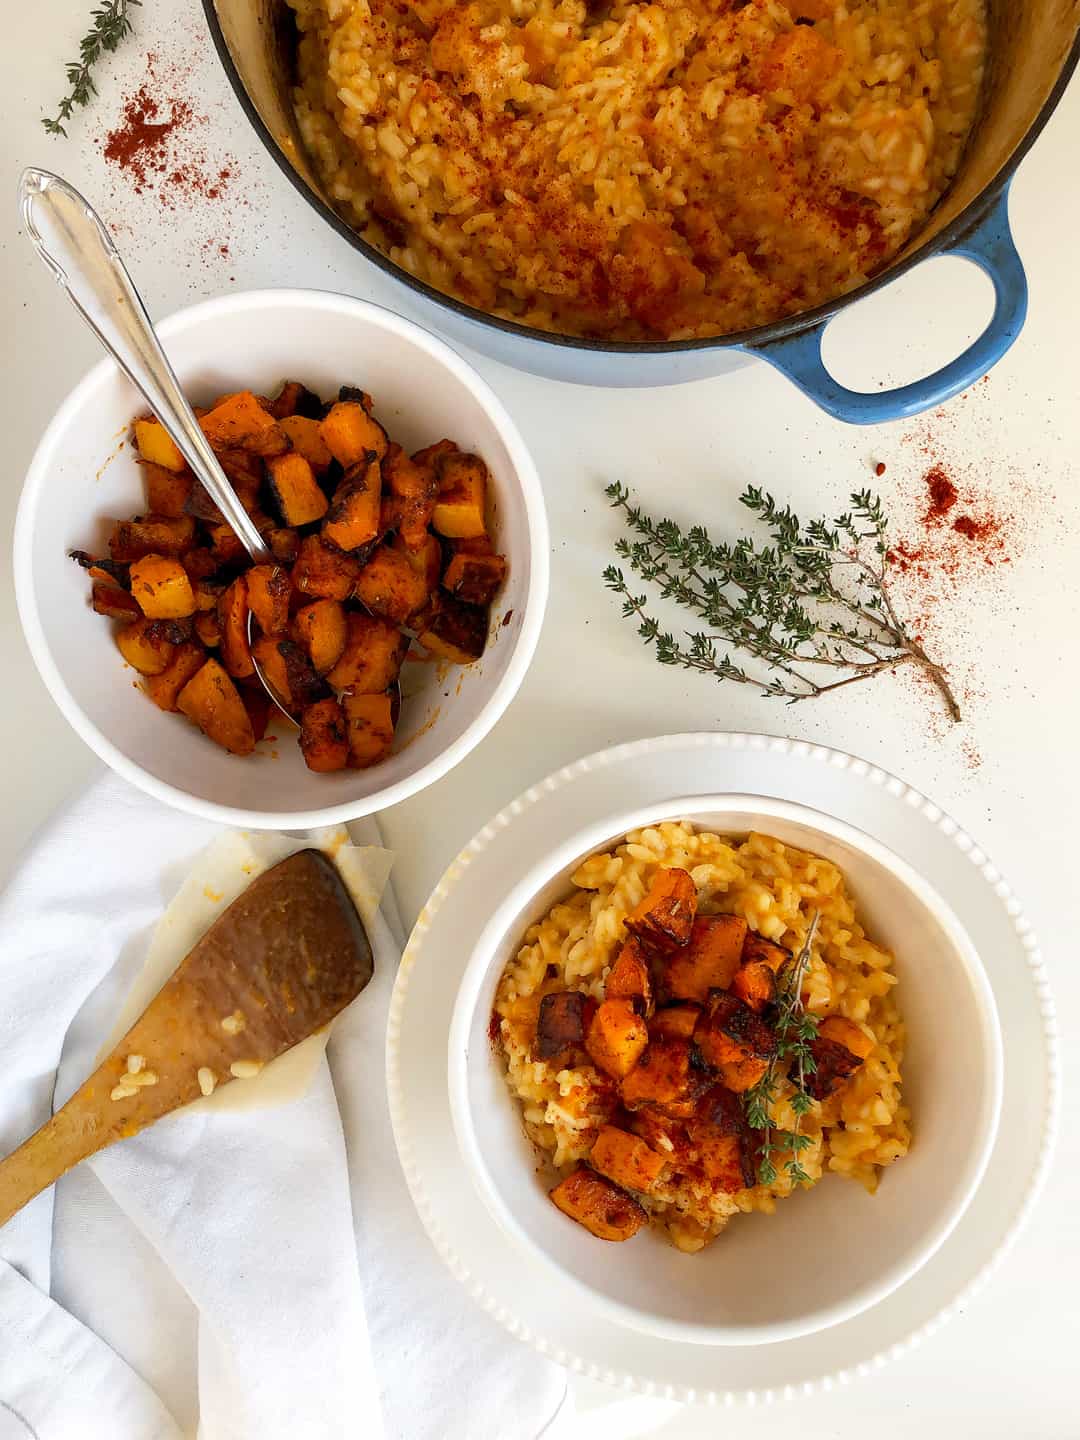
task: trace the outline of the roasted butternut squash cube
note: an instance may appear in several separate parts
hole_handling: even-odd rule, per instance
[[[274,558],[280,563],[292,566],[297,558],[300,546],[300,537],[296,530],[286,527],[272,527],[266,534],[266,542]]]
[[[176,646],[164,670],[147,676],[143,688],[158,707],[166,711],[176,711],[178,696],[208,658],[204,649],[197,642],[189,641]]]
[[[692,1039],[701,1013],[701,1007],[691,1002],[683,1002],[658,1009],[649,1022],[650,1040],[668,1038]]]
[[[328,512],[329,502],[316,480],[311,465],[299,452],[292,451],[267,460],[269,488],[283,525],[287,527],[299,527],[321,519]]]
[[[766,1006],[775,1000],[777,993],[777,979],[773,970],[766,963],[754,961],[742,965],[736,973],[731,986],[732,991],[752,1009],[760,1014]]]
[[[486,644],[490,618],[486,610],[465,604],[444,593],[434,595],[429,605],[418,619],[418,639],[423,648],[432,654],[462,665],[471,664],[483,655]]]
[[[271,711],[272,703],[261,682],[257,680],[237,683],[237,688],[250,720],[255,741],[260,742],[266,734]]]
[[[313,771],[323,773],[341,770],[347,766],[349,758],[348,732],[344,713],[340,704],[332,697],[317,702],[304,710],[301,722],[300,746],[306,765]]]
[[[194,546],[196,529],[194,519],[189,516],[174,518],[146,514],[131,521],[118,522],[110,538],[109,547],[112,560],[128,564],[151,554],[178,557]]]
[[[207,532],[211,553],[219,567],[233,567],[247,562],[248,558],[246,550],[236,534],[229,525],[223,523],[207,525]]]
[[[446,437],[413,453],[412,458],[413,463],[429,472],[437,492],[438,484],[438,475],[437,468],[438,464],[444,457],[458,453],[458,448],[455,443]]]
[[[843,1044],[820,1036],[810,1042],[810,1049],[815,1065],[814,1071],[804,1077],[805,1090],[816,1100],[824,1100],[844,1085],[861,1065],[863,1060]]]
[[[400,552],[416,572],[423,580],[425,591],[429,596],[439,586],[442,567],[442,551],[438,538],[426,531],[420,545],[412,546],[406,541],[404,534],[399,532],[390,542],[391,548]]]
[[[697,892],[691,877],[684,869],[662,867],[657,870],[648,892],[626,918],[626,928],[637,937],[646,948],[662,952],[688,944],[690,940],[697,908]]]
[[[125,661],[142,675],[156,675],[165,671],[175,655],[178,643],[185,637],[181,634],[174,636],[168,623],[142,617],[118,630],[116,638],[118,648]]]
[[[138,603],[131,594],[111,583],[98,581],[93,584],[91,602],[94,611],[109,618],[130,621],[139,619],[143,613]]]
[[[508,565],[502,556],[491,554],[472,555],[464,552],[459,552],[453,555],[442,577],[442,585],[458,599],[474,605],[488,606],[493,602],[505,579]]]
[[[685,1101],[692,1112],[693,1091],[691,1071],[691,1044],[684,1039],[663,1037],[650,1043],[633,1069],[623,1080],[620,1088],[624,1104],[631,1110],[647,1104],[662,1105]]]
[[[853,1021],[840,1016],[832,1016],[820,1021],[818,1028],[818,1037],[842,1045],[859,1059],[864,1061],[872,1053],[876,1042],[860,1025]]]
[[[433,517],[438,491],[438,482],[433,466],[418,465],[397,444],[390,444],[382,464],[383,479],[387,489],[399,502],[396,513],[396,527],[406,544],[414,549],[423,544]]]
[[[585,1039],[586,1050],[597,1067],[617,1079],[627,1076],[638,1062],[648,1043],[648,1032],[644,1021],[637,1013],[631,1001],[624,999],[609,999],[599,1005],[589,1024]]]
[[[262,635],[252,644],[251,653],[266,681],[281,705],[291,714],[300,714],[310,706],[327,696],[327,687],[314,670],[308,657],[294,641],[276,636]]]
[[[208,649],[215,649],[219,647],[221,642],[221,631],[216,609],[209,610],[198,610],[194,618],[194,629],[195,635],[199,642]]]
[[[324,676],[335,667],[345,649],[347,634],[346,612],[338,600],[316,600],[300,608],[292,618],[291,627],[292,638],[307,652],[317,673]],[[385,689],[387,684],[378,688]]]
[[[449,538],[466,538],[486,534],[485,514],[487,481],[488,477],[487,467],[479,456],[456,452],[440,457],[436,462],[439,489],[431,520],[432,525],[436,532]]]
[[[348,728],[349,748],[349,763],[352,768],[366,768],[382,760],[391,751],[394,735],[392,698],[385,694],[346,694],[341,698]]]
[[[343,601],[351,596],[359,571],[359,564],[355,557],[326,545],[318,535],[308,535],[301,541],[292,572],[292,580],[296,589],[307,595]]]
[[[87,551],[71,550],[69,556],[96,581],[112,584],[120,588],[130,589],[130,565],[107,558],[91,556]]]
[[[711,993],[708,1004],[698,1023],[694,1038],[698,1052],[705,1063],[719,1071],[725,1085],[732,1090],[740,1093],[750,1088],[761,1079],[776,1051],[777,1043],[775,1031],[745,1003],[730,991],[716,990]]]
[[[688,944],[683,948],[672,952],[665,959],[660,974],[660,989],[667,998],[691,1000],[704,1004],[711,989],[729,987],[740,965],[747,925],[745,920],[733,915],[697,916],[693,921]]]
[[[582,1167],[571,1174],[550,1192],[550,1198],[561,1211],[600,1239],[617,1242],[631,1238],[647,1221],[647,1214],[635,1200],[610,1181],[587,1168]]]
[[[254,750],[255,740],[250,718],[235,685],[218,661],[211,656],[200,668],[178,694],[176,708],[196,724],[212,740],[233,754],[246,755]]]
[[[706,1176],[716,1188],[726,1193],[735,1193],[753,1184],[753,1180],[746,1182],[743,1166],[743,1142],[738,1135],[716,1135],[704,1134],[696,1137],[691,1128],[691,1141],[695,1144],[701,1166]]]
[[[396,684],[403,659],[408,647],[408,639],[397,627],[378,617],[350,611],[346,617],[346,638],[341,656],[328,673],[328,682],[337,691],[350,691],[355,694],[381,694]]]
[[[756,932],[748,930],[744,943],[742,957],[743,963],[763,963],[777,976],[793,958],[791,951],[767,940]]]
[[[186,463],[177,446],[159,421],[153,418],[135,420],[134,429],[135,445],[141,458],[145,461],[174,472],[184,472],[187,468]]]
[[[295,452],[302,456],[309,464],[316,475],[322,475],[329,467],[333,458],[322,437],[319,420],[295,414],[279,419],[280,426],[287,436]]]
[[[399,625],[404,624],[423,607],[428,598],[428,592],[422,575],[418,574],[403,553],[385,544],[379,547],[360,571],[352,593],[374,614]]]
[[[220,634],[221,661],[228,674],[235,679],[245,679],[254,675],[254,671],[248,639],[248,613],[247,584],[245,576],[240,575],[227,587],[218,600],[217,615]]]
[[[323,539],[344,551],[353,551],[377,538],[380,532],[381,496],[381,476],[378,460],[362,462],[348,469],[334,491],[334,496],[321,529]]]
[[[666,1163],[665,1158],[652,1149],[643,1139],[611,1125],[602,1125],[589,1156],[590,1163],[596,1171],[629,1190],[648,1192],[662,1173]]]
[[[538,1013],[535,1039],[532,1048],[532,1054],[537,1059],[550,1061],[567,1055],[573,1048],[585,1044],[585,993],[577,991],[562,991],[548,994],[541,998]]]
[[[215,449],[242,449],[269,459],[284,454],[289,448],[289,441],[273,416],[251,391],[241,391],[221,398],[210,411],[200,417],[199,423],[207,439]]]
[[[270,412],[279,422],[292,417],[311,418],[313,423],[321,415],[322,404],[318,396],[301,383],[293,381],[284,381],[278,395],[270,402]]]
[[[259,564],[246,571],[247,601],[253,616],[263,633],[269,635],[285,634],[289,623],[289,605],[292,587],[288,574],[282,567],[268,564]]]
[[[381,459],[386,453],[388,441],[385,431],[371,416],[361,403],[354,401],[339,401],[333,405],[320,423],[321,438],[335,460],[347,469],[370,458]]]
[[[153,463],[147,462],[141,466],[149,511],[164,518],[181,518],[186,512],[185,507],[194,485],[194,477],[189,473],[168,468]]]
[[[606,977],[604,993],[606,999],[622,998],[639,1001],[641,1010],[647,1011],[652,1002],[652,987],[647,957],[635,937],[630,937],[623,944]]]
[[[130,574],[132,596],[138,603],[144,615],[154,619],[177,619],[192,615],[196,609],[194,592],[189,578],[182,564],[177,559],[161,555],[151,554],[133,562]]]

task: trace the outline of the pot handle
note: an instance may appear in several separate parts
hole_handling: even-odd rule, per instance
[[[995,203],[970,232],[941,252],[967,258],[979,266],[991,279],[995,296],[994,311],[984,331],[959,357],[926,377],[891,390],[872,392],[853,391],[838,383],[827,371],[821,357],[822,338],[832,315],[806,331],[788,338],[743,347],[776,367],[824,411],[835,418],[853,424],[872,424],[908,417],[938,405],[968,387],[1001,359],[1020,333],[1026,317],[1028,293],[1026,275],[1010,231],[1008,216],[1008,186]]]

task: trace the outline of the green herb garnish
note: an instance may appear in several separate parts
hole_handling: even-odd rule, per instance
[[[778,1039],[776,1052],[761,1080],[744,1095],[745,1114],[750,1128],[763,1132],[757,1180],[764,1185],[772,1185],[779,1176],[773,1157],[784,1152],[789,1155],[783,1167],[793,1183],[810,1183],[810,1177],[800,1163],[799,1154],[812,1144],[812,1138],[799,1132],[799,1119],[811,1109],[814,1102],[806,1089],[806,1079],[817,1069],[810,1044],[817,1035],[817,1019],[804,1010],[801,992],[819,922],[819,913],[814,910],[802,948],[780,975],[775,1027]],[[789,1101],[795,1117],[795,1128],[791,1130],[774,1128],[771,1118],[771,1110],[785,1065],[794,1089]]]
[[[70,93],[60,102],[56,117],[44,119],[42,123],[48,134],[67,136],[65,124],[70,118],[76,106],[85,107],[97,92],[91,72],[104,53],[113,53],[133,28],[128,9],[141,4],[141,0],[104,0],[93,12],[91,28],[80,43],[79,60],[68,64],[65,71]]]
[[[852,510],[831,521],[816,519],[802,526],[796,514],[753,485],[739,499],[767,527],[771,543],[760,546],[746,536],[731,544],[715,544],[701,525],[685,531],[671,519],[654,520],[630,502],[628,489],[615,482],[605,492],[636,539],[619,538],[615,551],[641,579],[658,584],[662,599],[672,599],[704,620],[708,629],[687,633],[683,644],[647,612],[648,595],[632,593],[621,569],[611,565],[603,572],[606,586],[622,597],[624,617],[637,617],[639,634],[662,664],[679,666],[759,688],[764,695],[794,702],[819,696],[907,664],[917,665],[939,689],[954,722],[961,712],[942,667],[932,661],[898,615],[887,586],[891,555],[886,537],[888,524],[880,498],[866,490],[851,494]],[[732,658],[733,651],[749,658],[752,667]]]

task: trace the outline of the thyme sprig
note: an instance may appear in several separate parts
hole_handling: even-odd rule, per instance
[[[670,518],[655,520],[631,502],[629,491],[616,481],[605,489],[613,507],[621,510],[633,538],[618,539],[615,552],[642,579],[657,585],[662,599],[672,599],[704,621],[707,629],[686,632],[684,641],[675,639],[647,610],[648,595],[634,593],[618,565],[605,568],[604,583],[623,599],[623,616],[637,618],[640,637],[655,650],[657,661],[759,688],[763,695],[794,702],[819,696],[909,663],[918,666],[938,688],[954,722],[961,713],[942,666],[932,661],[897,613],[889,588],[888,520],[879,497],[864,489],[851,495],[851,510],[831,521],[817,518],[803,525],[792,511],[755,486],[749,486],[739,499],[766,527],[770,543],[759,545],[747,537],[717,545],[700,524],[685,530]]]
[[[744,1095],[745,1113],[749,1127],[762,1132],[757,1178],[761,1184],[771,1185],[779,1178],[774,1156],[788,1154],[784,1168],[792,1183],[810,1183],[810,1177],[801,1164],[799,1155],[813,1143],[810,1136],[800,1133],[799,1122],[814,1103],[806,1088],[806,1080],[817,1069],[810,1044],[817,1035],[817,1019],[805,1011],[802,1000],[802,988],[819,922],[819,911],[812,913],[804,942],[798,954],[785,968],[780,977],[775,1027],[778,1039],[776,1050],[764,1077]],[[796,1120],[793,1130],[775,1128],[772,1123],[772,1107],[777,1097],[777,1089],[785,1069],[794,1088],[788,1100]]]
[[[66,65],[66,77],[70,91],[60,103],[56,117],[43,119],[43,126],[48,134],[67,136],[65,125],[76,107],[85,107],[97,92],[92,73],[104,53],[113,53],[133,28],[129,12],[130,8],[141,4],[141,0],[104,0],[93,12],[91,27],[80,43],[79,59]]]

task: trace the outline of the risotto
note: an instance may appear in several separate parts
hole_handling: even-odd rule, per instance
[[[892,956],[865,935],[839,869],[828,861],[756,832],[738,840],[667,822],[633,833],[613,850],[587,858],[573,877],[574,891],[531,928],[497,986],[491,1030],[529,1136],[560,1181],[551,1198],[603,1239],[623,1239],[648,1219],[684,1251],[700,1250],[738,1213],[774,1210],[777,1201],[832,1172],[875,1190],[882,1168],[908,1153],[911,1119],[901,1095],[904,1028],[897,1008]],[[794,975],[794,1009],[815,1059],[796,1077],[790,1032],[784,1030],[784,978]]]
[[[295,105],[302,136],[331,202],[362,235],[414,276],[489,313],[565,334],[624,340],[682,339],[728,333],[810,308],[854,288],[889,261],[927,217],[956,170],[977,107],[987,45],[983,0],[464,0],[290,0],[302,34]]]

